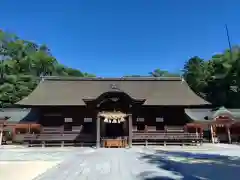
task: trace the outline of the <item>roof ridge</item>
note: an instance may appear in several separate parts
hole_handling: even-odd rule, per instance
[[[89,80],[96,81],[120,81],[124,80],[129,81],[183,81],[183,78],[179,76],[180,77],[122,77],[118,78],[112,77],[114,78],[109,77],[105,78],[101,77],[80,77],[62,76],[41,76],[42,80],[46,80],[55,81],[53,80],[60,81],[91,81]]]

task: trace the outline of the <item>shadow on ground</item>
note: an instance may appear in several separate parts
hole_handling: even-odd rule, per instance
[[[150,155],[148,154],[142,154],[140,159],[145,161],[148,163],[156,165],[159,168],[170,172],[176,175],[183,176],[179,179],[188,180],[235,180],[240,178],[240,158],[236,157],[232,157],[216,155],[211,155],[195,153],[181,152],[156,151],[156,153]],[[145,172],[139,175],[145,180],[173,180],[174,178],[155,176],[149,172]]]

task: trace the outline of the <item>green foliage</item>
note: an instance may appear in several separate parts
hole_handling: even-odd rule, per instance
[[[205,60],[200,58],[196,56],[189,59],[184,65],[182,75],[189,85],[194,92],[211,103],[216,106],[223,106],[231,108],[240,108],[240,47],[237,46],[232,48],[232,52],[227,50],[220,54],[216,54],[209,60]],[[149,73],[149,77],[180,77],[182,73],[173,73],[159,69],[155,69],[154,71]],[[147,76],[133,75],[131,76],[124,76],[127,77],[145,77]]]
[[[167,71],[159,69],[155,69],[153,72],[149,72],[148,75],[135,75],[137,74],[133,75],[127,75],[123,77],[136,77],[134,78],[143,77],[179,77],[182,75],[179,73],[174,73]]]
[[[204,98],[212,103],[217,106],[223,106],[235,108],[240,108],[240,90],[239,92],[240,86],[240,47],[234,47],[231,53],[228,49],[221,54],[217,54],[213,56],[210,60],[203,60],[198,57],[194,57],[190,59],[186,62],[184,66],[183,75],[185,79],[193,90]]]
[[[155,69],[154,71],[149,73],[150,76],[155,77],[180,77],[180,74],[176,73],[171,73],[167,71],[159,69]]]
[[[79,70],[67,67],[59,63],[46,45],[40,45],[27,41],[21,39],[15,35],[4,32],[0,30],[0,107],[5,107],[11,105],[25,97],[35,88],[39,81],[41,76],[51,75],[58,76],[96,77],[94,75],[79,71]],[[183,74],[179,73],[174,73],[159,69],[156,69],[145,76],[137,75],[130,75],[124,77],[178,77],[182,75],[188,83],[191,88],[200,96],[205,99],[218,106],[235,107],[240,108],[240,47],[233,47],[231,53],[228,49],[222,53],[214,55],[210,60],[205,60],[196,56],[189,59],[185,64],[183,68]]]
[[[132,77],[133,78],[134,77],[136,78],[140,77],[144,77],[140,75],[126,75],[122,77]]]
[[[20,100],[28,95],[35,88],[39,81],[41,76],[52,75],[58,76],[62,76],[95,77],[95,75],[84,73],[76,69],[70,68],[58,63],[55,57],[53,57],[49,48],[45,45],[38,45],[32,42],[26,41],[19,38],[16,35],[7,33],[0,30],[0,107],[4,107],[9,106]]]

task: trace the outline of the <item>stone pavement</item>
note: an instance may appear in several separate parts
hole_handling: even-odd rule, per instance
[[[36,148],[0,149],[0,180],[12,180],[16,179],[23,180],[93,180],[158,180],[183,179],[192,180],[207,179],[216,180],[223,179],[234,180],[238,177],[240,166],[240,155],[238,147],[230,147],[238,152],[237,156],[232,156],[208,155],[209,151],[202,153],[197,152],[191,153],[185,152],[174,146],[175,151],[165,150],[155,150],[151,147],[147,148],[141,147],[134,147],[130,149],[108,149],[78,148]],[[14,172],[10,178],[9,172],[12,172],[12,168],[15,168]],[[220,152],[214,150],[213,154],[219,154]],[[233,152],[227,148],[226,153]],[[34,171],[32,174],[27,176],[28,173]],[[14,174],[16,174],[15,179]]]
[[[0,161],[61,161],[65,159],[75,153],[75,151],[79,153],[84,153],[84,151],[91,150],[90,148],[83,149],[63,148],[21,148],[17,149],[0,149]]]
[[[155,174],[159,177],[163,175],[165,177],[177,178],[180,177],[171,172],[161,169],[159,169],[156,165],[150,164],[139,159],[141,153],[147,153],[147,151],[137,148],[131,149],[98,149],[93,152],[84,155],[76,153],[70,158],[67,159],[57,166],[49,170],[45,173],[34,179],[35,180],[51,180],[55,179],[62,180],[135,180],[144,179],[151,171],[151,175]]]

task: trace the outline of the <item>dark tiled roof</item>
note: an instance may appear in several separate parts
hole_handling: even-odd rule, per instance
[[[4,116],[9,117],[7,120],[7,122],[16,123],[20,122],[21,120],[25,118],[30,111],[30,109],[24,109],[12,108],[14,109],[10,108],[5,108],[7,109],[1,109],[0,114],[0,116]]]
[[[219,116],[226,115],[231,117],[235,120],[240,120],[240,109],[229,109],[222,107],[214,110],[210,109],[185,109],[185,112],[192,120],[197,121],[209,121],[213,120],[217,117]]]
[[[132,98],[136,100],[145,100],[144,105],[183,105],[187,106],[192,105],[203,105],[210,104],[195,94],[189,87],[186,82],[179,78],[110,78],[73,78],[67,77],[63,78],[57,77],[45,77],[40,83],[37,87],[30,95],[16,104],[23,105],[28,105],[32,106],[36,105],[85,105],[84,100],[89,99],[95,99],[102,94],[107,92],[118,91],[123,92],[127,94]]]
[[[35,114],[34,110],[30,109],[14,108],[5,108],[0,110],[0,116],[8,117],[7,122],[10,123],[24,123],[28,122],[37,121],[37,118],[33,118],[34,114]]]
[[[214,111],[213,112],[212,118],[214,118],[218,116],[225,115],[231,116],[232,118],[236,120],[240,120],[240,109],[228,109],[224,107],[220,107],[220,108]]]
[[[186,116],[187,114],[191,120],[196,121],[209,121],[209,117],[211,117],[213,113],[212,113],[211,109],[185,109]]]

